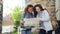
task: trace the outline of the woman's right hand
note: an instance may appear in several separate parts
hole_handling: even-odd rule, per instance
[[[37,30],[40,30],[40,27],[38,27]]]

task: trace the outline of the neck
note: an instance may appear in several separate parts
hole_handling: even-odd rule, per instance
[[[40,11],[37,13],[40,14],[42,12]]]

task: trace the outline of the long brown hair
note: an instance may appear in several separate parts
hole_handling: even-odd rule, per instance
[[[26,6],[24,10],[24,12],[28,11],[29,6],[30,7],[32,7],[34,6],[30,4]]]
[[[42,6],[40,5],[42,4],[36,4],[34,7],[34,15],[36,18],[37,14],[36,7],[38,7],[42,10],[40,11],[44,10]]]

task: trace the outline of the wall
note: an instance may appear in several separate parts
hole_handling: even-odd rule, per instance
[[[56,14],[57,20],[60,20],[60,0],[56,0],[55,3],[56,10]]]
[[[54,19],[55,21],[56,19],[55,13],[56,15],[55,10],[55,0],[26,0],[27,3],[25,4],[33,4],[34,5],[38,3],[40,4],[47,9],[52,20]]]

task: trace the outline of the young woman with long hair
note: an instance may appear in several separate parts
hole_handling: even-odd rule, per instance
[[[27,7],[25,7],[24,13],[22,15],[21,19],[23,20],[25,18],[34,18],[34,16],[32,12],[33,12],[33,5],[29,5],[31,4],[27,5]],[[24,26],[26,27],[22,26],[23,29],[21,34],[31,34],[31,27]]]
[[[40,5],[42,4],[36,4],[34,7],[34,13],[36,18],[40,19],[39,24],[40,22],[40,25],[38,29],[40,30],[39,34],[48,34],[52,34],[53,27],[52,26],[49,14],[48,14],[47,10],[43,9],[44,8]],[[47,32],[48,33],[46,33],[46,32]]]

